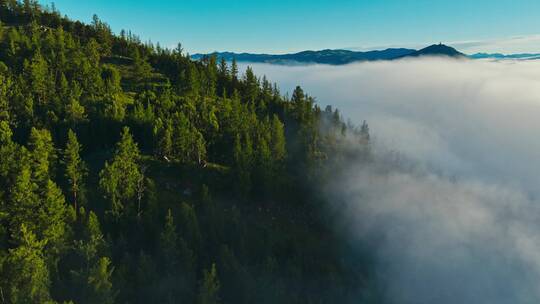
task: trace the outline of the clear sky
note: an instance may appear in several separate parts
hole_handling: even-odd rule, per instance
[[[89,21],[94,13],[111,25],[113,30],[128,29],[137,34],[144,40],[158,41],[164,46],[173,46],[180,41],[190,53],[218,51],[235,51],[281,53],[310,49],[341,48],[351,48],[366,49],[389,46],[419,47],[428,44],[442,42],[454,45],[469,53],[478,51],[497,52],[540,52],[540,9],[540,0],[290,0],[163,0],[159,1],[133,0],[41,0],[43,4],[54,3],[60,11],[74,19]]]

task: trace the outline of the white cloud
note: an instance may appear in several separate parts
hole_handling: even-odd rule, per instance
[[[540,62],[520,62],[514,61],[496,62],[427,58],[428,59],[362,63],[343,66],[314,65],[290,67],[260,64],[252,65],[256,73],[267,75],[269,79],[277,81],[282,90],[291,92],[295,85],[300,85],[310,94],[315,96],[321,106],[329,104],[336,106],[347,117],[358,123],[365,119],[369,122],[375,139],[379,145],[396,150],[430,167],[439,167],[451,175],[474,177],[480,177],[491,182],[506,183],[522,186],[533,194],[540,194],[540,137],[538,133],[540,124]]]
[[[503,61],[499,62],[427,58],[385,62],[375,62],[336,66],[315,65],[291,67],[253,64],[255,72],[266,75],[288,91],[298,84],[318,99],[320,105],[332,104],[357,123],[368,119],[379,159],[373,167],[355,166],[335,177],[336,184],[327,185],[331,198],[347,201],[348,210],[341,210],[351,239],[368,245],[377,257],[378,275],[386,296],[394,303],[536,303],[540,302],[540,183],[540,62]],[[397,151],[410,166],[401,166],[385,159],[388,151]]]

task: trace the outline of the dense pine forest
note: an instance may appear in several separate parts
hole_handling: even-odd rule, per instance
[[[240,72],[235,62],[217,61],[215,56],[193,61],[180,45],[173,50],[145,42],[126,30],[116,34],[95,15],[90,25],[63,17],[55,8],[43,8],[35,1],[0,0],[0,303],[344,303],[375,300],[367,254],[347,243],[335,222],[333,202],[321,193],[321,185],[352,156],[370,160],[369,127],[346,124],[337,110],[327,107],[322,109],[299,86],[289,97],[264,77],[257,77],[251,69]]]

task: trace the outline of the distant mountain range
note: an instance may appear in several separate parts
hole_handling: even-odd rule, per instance
[[[495,59],[499,60],[510,59],[529,60],[533,60],[540,59],[540,53],[531,53],[511,54],[507,55],[499,53],[478,53],[476,54],[470,55],[469,57],[473,59]]]
[[[297,53],[276,55],[268,54],[235,53],[231,52],[216,52],[209,54],[198,54],[192,55],[192,58],[199,60],[205,56],[216,55],[219,59],[223,58],[228,61],[235,59],[239,62],[282,64],[289,65],[315,63],[321,64],[340,65],[356,62],[386,60],[395,60],[409,57],[432,56],[442,56],[458,58],[483,59],[506,60],[535,60],[540,59],[540,53],[505,54],[497,53],[478,53],[471,55],[466,55],[451,47],[443,44],[435,44],[419,50],[404,48],[391,48],[383,50],[366,51],[336,50],[305,51]]]
[[[337,65],[341,65],[355,62],[385,60],[392,60],[410,57],[429,56],[434,56],[461,57],[466,58],[467,56],[453,48],[442,44],[435,44],[420,50],[409,49],[405,48],[390,48],[385,50],[365,51],[367,52],[344,50],[335,50],[307,51],[291,54],[274,55],[268,54],[235,53],[229,52],[217,52],[209,54],[196,54],[191,57],[195,59],[200,59],[205,56],[216,55],[219,59],[223,58],[228,61],[235,59],[239,62],[268,63],[277,64],[300,64],[313,63]]]

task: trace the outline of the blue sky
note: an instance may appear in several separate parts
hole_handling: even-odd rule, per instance
[[[86,1],[64,0],[42,0],[43,4],[54,3],[61,12],[75,19],[90,21],[93,14],[97,14],[117,32],[121,29],[130,29],[144,40],[158,41],[165,46],[172,46],[181,41],[188,52],[235,51],[281,53],[310,49],[343,48],[369,49],[390,46],[420,47],[428,44],[442,42],[452,44],[469,53],[480,51],[513,53],[518,52],[540,52],[540,7],[539,0],[328,0],[232,0],[228,1],[208,0],[168,0],[154,1],[132,0],[98,0]]]

